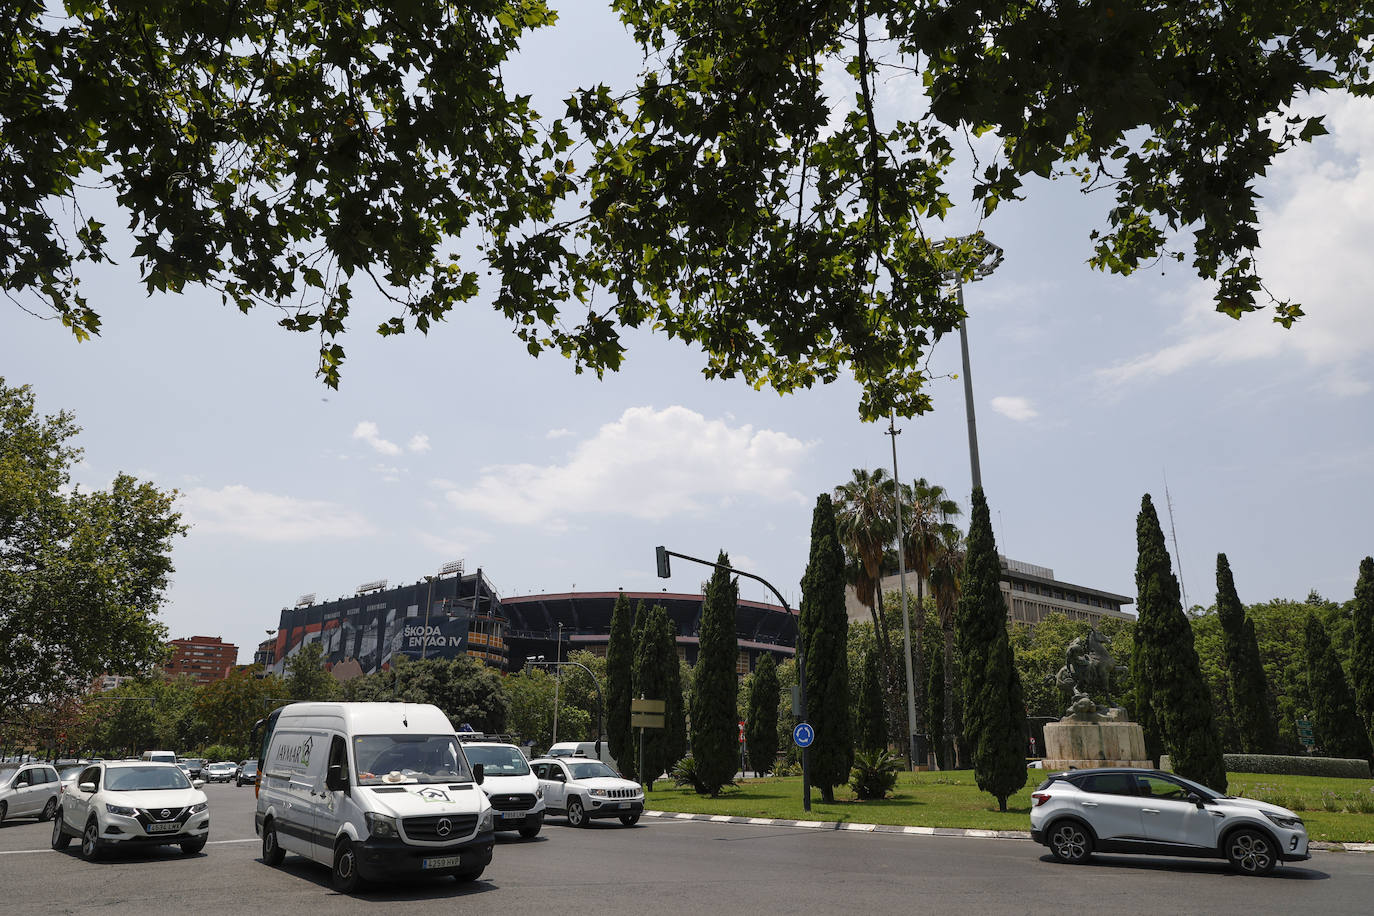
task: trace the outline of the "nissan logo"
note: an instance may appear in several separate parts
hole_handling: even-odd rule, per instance
[[[447,836],[451,832],[452,826],[450,820],[447,818],[441,818],[438,822],[436,828],[436,832],[440,837]]]
[[[163,809],[160,813],[160,818],[165,820],[171,817],[171,813],[169,809]]]

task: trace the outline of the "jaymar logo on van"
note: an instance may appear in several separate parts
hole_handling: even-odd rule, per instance
[[[308,767],[313,744],[313,736],[307,736],[300,744],[292,745],[282,744],[278,746],[276,757],[277,761],[296,765],[303,768]]]
[[[431,786],[414,793],[426,802],[434,803],[439,802],[450,802],[451,800],[446,792]]]

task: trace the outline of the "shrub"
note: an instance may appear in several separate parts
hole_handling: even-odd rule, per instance
[[[1354,813],[1367,814],[1374,813],[1374,795],[1369,792],[1361,792],[1355,796],[1353,800],[1346,808]]]
[[[896,785],[898,772],[901,767],[900,758],[883,749],[873,751],[857,751],[854,758],[850,784],[860,800],[884,798]]]
[[[1361,758],[1340,758],[1270,755],[1226,754],[1224,758],[1226,771],[1265,774],[1369,779],[1371,774],[1368,761]]]
[[[711,794],[710,789],[704,785],[699,775],[694,758],[689,755],[678,761],[671,771],[670,775],[677,787],[690,786],[699,794]],[[737,785],[732,781],[728,781],[724,786],[732,786]]]
[[[791,761],[784,758],[773,769],[772,775],[778,777],[797,777],[802,775],[802,767],[799,761]]]

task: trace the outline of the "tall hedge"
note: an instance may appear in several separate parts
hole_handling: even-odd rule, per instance
[[[874,644],[863,656],[859,702],[857,711],[858,749],[869,752],[887,749],[888,744],[882,679],[878,645]]]
[[[780,689],[776,663],[771,653],[763,653],[756,664],[752,679],[746,719],[746,747],[751,768],[757,773],[771,772],[774,768],[778,749],[778,709],[780,697]]]
[[[980,486],[973,491],[971,522],[967,543],[962,592],[956,610],[956,636],[961,665],[965,741],[970,749],[978,788],[997,797],[1000,811],[1006,811],[1006,800],[1026,783],[1027,773],[1024,752],[1024,698],[1006,628],[1007,607],[999,585],[1001,569],[984,492]]]
[[[1227,782],[1220,737],[1214,718],[1211,694],[1204,678],[1194,644],[1193,631],[1182,609],[1178,581],[1172,572],[1162,530],[1149,494],[1145,494],[1137,521],[1138,558],[1136,575],[1138,619],[1135,631],[1135,676],[1138,703],[1148,699],[1148,721],[1165,751],[1170,755],[1175,771],[1223,793]]]
[[[834,508],[829,494],[820,494],[813,512],[809,561],[803,577],[799,627],[807,685],[807,719],[816,733],[809,754],[810,781],[820,790],[823,802],[834,803],[834,787],[848,783],[854,752],[851,722],[847,644],[848,622],[845,606],[845,577],[843,553],[837,535]]]
[[[634,611],[623,591],[618,596],[612,612],[606,658],[606,706],[605,717],[608,746],[612,757],[625,769],[625,761],[632,761],[634,750],[631,727],[629,723],[633,683],[633,666],[636,647],[632,640],[634,624]],[[626,778],[634,778],[633,767]]]
[[[1351,659],[1350,680],[1355,692],[1358,710],[1364,721],[1369,739],[1374,742],[1374,558],[1367,557],[1361,560],[1352,609],[1353,650]]]
[[[728,553],[721,551],[716,562],[723,568],[716,568],[706,585],[699,629],[698,661],[694,669],[694,687],[691,712],[691,747],[699,788],[715,796],[723,786],[731,783],[737,768],[739,755],[737,721],[738,683],[737,665],[738,651],[735,623],[738,599],[738,580],[730,575]]]
[[[1246,616],[1236,590],[1228,559],[1224,553],[1218,553],[1216,574],[1218,618],[1223,632],[1223,645],[1227,668],[1227,683],[1241,752],[1248,754],[1275,754],[1278,748],[1277,718],[1262,663],[1253,624]]]
[[[1305,642],[1308,659],[1309,692],[1311,697],[1314,736],[1321,751],[1327,756],[1346,758],[1367,758],[1371,755],[1369,738],[1356,712],[1355,697],[1348,683],[1338,657],[1317,614],[1313,613],[1306,619]]]

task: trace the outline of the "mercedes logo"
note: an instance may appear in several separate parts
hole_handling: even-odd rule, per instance
[[[160,818],[165,820],[171,817],[171,813],[169,809],[164,808],[160,813]]]
[[[436,833],[442,837],[447,836],[451,832],[452,826],[450,820],[447,818],[441,818],[438,822],[436,828]]]

